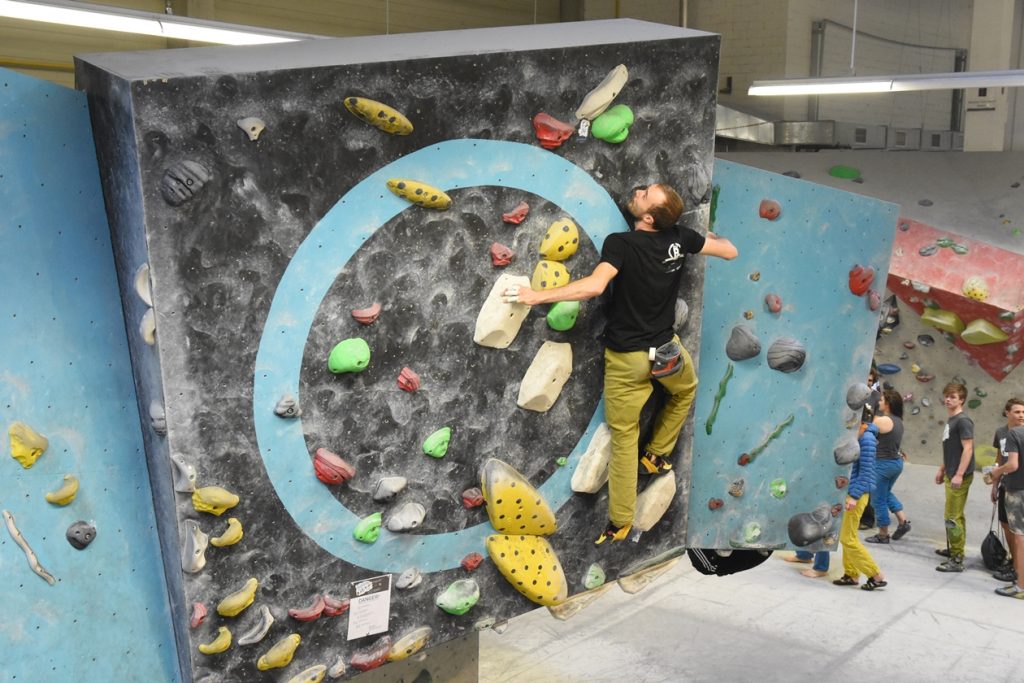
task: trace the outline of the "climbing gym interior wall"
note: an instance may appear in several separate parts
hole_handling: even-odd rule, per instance
[[[496,294],[510,281],[549,287],[591,272],[606,234],[627,229],[616,203],[633,186],[662,180],[680,189],[688,205],[685,223],[702,228],[709,207],[718,36],[631,20],[325,41],[269,47],[85,56],[78,61],[78,79],[89,95],[141,406],[152,423],[144,429],[167,571],[179,576],[178,621],[195,624],[181,640],[194,677],[249,679],[307,670],[355,673],[497,623],[540,604],[550,605],[678,554],[686,541],[691,428],[680,441],[678,471],[648,500],[648,524],[628,542],[595,549],[593,539],[606,522],[607,498],[600,479],[573,483],[580,461],[604,454],[599,301],[549,312],[502,304]],[[690,260],[679,311],[685,343],[696,350],[700,332],[704,260]],[[580,119],[592,124],[587,138],[576,133]]]
[[[0,270],[0,347],[4,368],[0,375],[0,412],[5,431],[5,456],[0,459],[0,502],[6,528],[0,532],[0,575],[3,579],[3,599],[0,603],[0,679],[13,680],[93,680],[177,680],[178,663],[159,546],[112,251],[84,93],[0,69],[0,248],[6,263]]]

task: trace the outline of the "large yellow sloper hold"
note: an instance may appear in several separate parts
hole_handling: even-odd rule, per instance
[[[925,307],[921,316],[921,321],[925,324],[950,333],[957,335],[964,331],[965,326],[959,316],[954,312],[942,309]]]
[[[207,486],[195,490],[192,495],[193,507],[200,512],[205,512],[218,516],[239,503],[239,497],[227,490],[217,486]]]
[[[394,135],[405,136],[413,133],[413,124],[402,113],[390,106],[374,100],[353,96],[345,97],[344,105],[348,111],[365,122],[385,132]]]
[[[48,439],[35,431],[25,423],[18,421],[11,424],[8,431],[10,440],[11,455],[26,469],[32,467],[41,454],[48,448]]]
[[[531,288],[538,291],[561,287],[569,283],[570,277],[566,267],[557,261],[543,260],[537,264],[531,279]]]
[[[552,223],[547,230],[539,248],[539,253],[544,259],[552,261],[564,261],[576,253],[579,242],[579,230],[575,223],[566,217]]]
[[[451,197],[438,188],[419,181],[401,178],[388,179],[386,185],[390,191],[401,198],[418,206],[443,211],[451,207]]]
[[[526,598],[537,604],[548,606],[561,604],[568,598],[568,587],[564,573],[555,551],[546,539],[540,536],[526,535],[492,535],[487,538],[486,545],[490,557],[498,569],[508,582]]]
[[[553,511],[537,490],[520,473],[503,461],[491,458],[484,463],[481,470],[481,491],[486,503],[486,508],[491,524],[498,532],[510,534],[526,534],[544,536],[554,533],[557,529],[557,522]]]

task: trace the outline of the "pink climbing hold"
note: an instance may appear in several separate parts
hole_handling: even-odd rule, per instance
[[[847,487],[849,483],[848,477],[844,476],[836,476],[834,482],[837,489],[843,489]]]
[[[496,242],[490,246],[490,254],[493,267],[503,267],[509,265],[512,261],[515,255],[514,251],[508,247]]]
[[[339,616],[344,613],[349,609],[350,603],[349,599],[341,599],[335,598],[328,594],[323,595],[324,604],[323,615],[329,617]]]
[[[724,504],[723,500],[719,498],[711,498],[708,503],[708,508],[711,510],[716,510],[722,508]]]
[[[408,367],[403,367],[397,381],[399,388],[404,391],[411,393],[417,391],[421,384],[420,376]]]
[[[484,504],[485,500],[480,489],[476,487],[472,487],[462,492],[462,504],[467,509],[471,509],[482,506]]]
[[[363,672],[376,668],[384,664],[387,660],[387,656],[392,646],[391,638],[387,634],[380,638],[369,645],[354,652],[349,662],[352,667]]]
[[[313,602],[309,607],[288,610],[289,616],[299,621],[308,622],[318,619],[325,610],[325,602],[323,596],[316,595]]]
[[[511,210],[509,212],[502,215],[502,219],[504,222],[518,225],[526,218],[530,208],[527,202],[522,201]]]
[[[194,629],[201,625],[204,621],[207,615],[207,609],[202,602],[194,602],[192,613],[190,620],[190,627]]]
[[[781,214],[781,205],[777,201],[769,199],[765,199],[760,202],[759,209],[759,216],[764,219],[772,221],[778,219]]]
[[[363,309],[354,309],[351,313],[353,318],[362,325],[370,325],[378,319],[381,311],[381,306],[379,303],[375,303],[368,307]]]
[[[782,301],[778,294],[770,293],[765,296],[765,304],[769,311],[774,314],[779,314],[782,309]]]
[[[478,568],[483,561],[483,557],[480,553],[472,552],[465,556],[460,563],[463,568],[470,572],[472,572]]]
[[[339,456],[324,448],[318,448],[315,453],[314,460],[314,468],[317,478],[329,485],[341,484],[355,476],[355,468]]]
[[[877,311],[881,304],[881,299],[879,293],[873,289],[869,289],[867,293],[867,300],[868,306],[871,311]]]
[[[546,149],[553,149],[557,148],[574,133],[574,127],[555,118],[545,113],[541,112],[534,116],[533,120],[533,124],[536,136],[542,146]]]

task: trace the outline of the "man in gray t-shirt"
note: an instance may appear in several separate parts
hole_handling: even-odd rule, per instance
[[[1008,543],[1012,543],[1015,551],[1014,559],[1017,581],[1003,588],[996,589],[997,594],[1024,600],[1024,587],[1020,587],[1021,581],[1020,577],[1024,575],[1024,467],[1021,467],[1021,455],[1024,451],[1024,425],[1009,429],[1005,444],[1006,462],[993,470],[992,475],[995,481],[1001,483],[1005,491],[1005,507],[1008,527],[1010,532],[1007,537]]]
[[[1003,581],[1016,581],[1018,577],[1014,569],[1017,552],[1015,544],[1012,542],[1005,505],[1005,490],[1000,479],[994,478],[992,479],[991,498],[997,505],[998,518],[1006,539],[1010,555],[1007,559],[1009,566],[1001,569],[993,574],[994,578]],[[1024,399],[1013,397],[1006,402],[1003,413],[1007,420],[1007,424],[998,428],[994,436],[993,447],[997,449],[997,467],[1006,464],[1008,460],[1006,449],[1007,439],[1012,428],[1024,426]]]
[[[973,421],[962,412],[967,393],[966,387],[958,383],[948,383],[943,390],[944,404],[947,410],[948,418],[944,428],[942,444],[943,452],[943,462],[934,478],[937,485],[945,485],[945,506],[944,513],[948,547],[935,552],[949,558],[935,569],[942,572],[962,572],[966,537],[966,529],[964,511],[975,465],[973,449],[974,429]]]

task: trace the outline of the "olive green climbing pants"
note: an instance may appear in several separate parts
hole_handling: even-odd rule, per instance
[[[963,557],[965,553],[966,523],[964,513],[970,487],[973,482],[973,472],[963,478],[961,486],[957,489],[952,488],[950,476],[944,477],[945,502],[944,511],[944,517],[946,521],[946,533],[951,557]]]
[[[633,523],[637,493],[639,449],[639,420],[641,412],[653,391],[652,381],[658,381],[670,395],[656,418],[654,433],[644,450],[655,455],[669,456],[674,449],[680,432],[695,396],[698,382],[691,358],[686,349],[681,346],[683,366],[676,374],[656,380],[651,377],[651,364],[647,351],[617,352],[606,349],[604,386],[605,418],[610,430],[612,455],[609,467],[609,520],[618,527]]]

